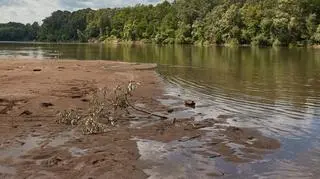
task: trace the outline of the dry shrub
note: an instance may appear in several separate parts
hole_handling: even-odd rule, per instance
[[[94,134],[103,133],[108,131],[108,126],[105,124],[98,122],[98,120],[97,119],[90,116],[87,116],[87,117],[80,121],[80,123],[82,130],[83,134]]]
[[[79,124],[78,123],[81,119],[82,117],[79,112],[75,111],[76,110],[72,110],[68,111],[66,110],[64,111],[59,113],[58,116],[59,114],[59,119],[56,121],[60,124],[70,125],[74,126]]]
[[[90,101],[88,110],[86,112],[82,112],[74,110],[64,111],[59,113],[57,122],[61,124],[76,126],[81,127],[83,134],[96,134],[100,133],[107,132],[111,126],[116,126],[117,121],[121,118],[120,115],[124,112],[129,113],[128,108],[130,106],[128,102],[128,97],[132,96],[132,93],[136,88],[138,84],[132,81],[131,80],[127,86],[123,85],[118,85],[115,89],[111,90],[105,88],[97,90],[93,93]]]

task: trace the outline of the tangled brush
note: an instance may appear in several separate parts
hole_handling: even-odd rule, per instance
[[[88,110],[84,113],[80,111],[72,110],[66,110],[58,114],[57,123],[62,124],[75,126],[79,126],[84,134],[96,134],[106,132],[108,131],[110,126],[116,126],[117,120],[121,119],[120,115],[124,112],[129,113],[128,108],[131,106],[128,99],[132,94],[139,84],[132,81],[130,81],[128,85],[124,87],[118,85],[112,92],[106,88],[101,89],[97,90],[93,93],[90,101]]]

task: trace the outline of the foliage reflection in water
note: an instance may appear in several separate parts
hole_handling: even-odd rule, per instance
[[[263,176],[270,178],[278,176],[304,177],[311,178],[317,176],[320,157],[319,148],[320,138],[318,132],[320,128],[320,49],[302,48],[246,48],[200,47],[184,45],[163,46],[151,45],[115,45],[93,44],[50,44],[0,43],[0,57],[39,58],[94,60],[98,59],[107,60],[120,60],[131,62],[159,63],[158,73],[168,82],[167,94],[196,100],[201,107],[195,109],[194,113],[203,113],[214,118],[220,114],[227,114],[235,117],[230,122],[238,126],[251,127],[256,127],[264,133],[280,140],[283,147],[277,152],[267,156],[265,160],[253,164],[233,165],[220,163],[234,172],[235,175],[250,176],[256,173],[256,177]]]

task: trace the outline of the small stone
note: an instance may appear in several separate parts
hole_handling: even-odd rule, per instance
[[[36,124],[35,127],[41,127],[43,125],[41,124]]]
[[[174,109],[168,109],[167,112],[169,113],[173,113],[174,111]]]
[[[175,124],[177,119],[175,117],[172,122],[172,124]]]
[[[210,177],[219,177],[224,176],[224,173],[219,171],[214,172],[208,173],[206,175]]]
[[[29,116],[27,115],[32,115],[32,112],[31,112],[27,110],[23,111],[20,115],[21,116],[26,115]]]
[[[85,102],[89,102],[89,100],[87,99],[83,99],[80,101]]]
[[[216,141],[214,142],[210,142],[209,145],[216,145],[222,142]]]
[[[248,137],[249,140],[253,140],[256,139],[252,136]]]
[[[222,156],[219,154],[215,154],[213,155],[212,155],[208,158],[212,158],[210,159],[220,157]]]
[[[54,106],[52,103],[44,102],[40,104],[42,105],[40,106],[45,107],[49,107]]]
[[[194,101],[190,100],[186,100],[185,102],[185,106],[188,107],[195,108],[196,104]]]
[[[230,129],[234,132],[242,131],[240,128],[236,127],[230,127]]]
[[[43,70],[41,69],[36,68],[38,69],[33,69],[34,72],[38,72]]]
[[[84,96],[80,95],[74,95],[70,97],[73,99],[82,98]]]
[[[105,159],[100,159],[92,161],[92,164],[95,165],[101,162],[105,161]]]

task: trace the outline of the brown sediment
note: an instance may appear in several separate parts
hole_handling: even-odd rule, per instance
[[[280,142],[275,139],[267,137],[262,134],[257,130],[252,128],[242,128],[230,126],[221,126],[220,128],[221,130],[218,138],[213,138],[211,143],[208,143],[207,146],[210,150],[214,151],[220,154],[225,160],[238,163],[248,162],[254,160],[258,160],[263,159],[264,154],[265,154],[280,148]]]
[[[79,132],[68,134],[63,133],[70,131],[70,127],[56,124],[56,113],[68,109],[84,109],[88,107],[87,99],[89,93],[98,88],[107,87],[111,89],[117,85],[127,83],[131,80],[140,82],[141,86],[136,90],[132,100],[144,104],[155,111],[165,109],[156,100],[162,93],[161,82],[154,71],[154,65],[132,64],[117,62],[95,61],[84,61],[66,60],[62,61],[46,60],[11,60],[0,60],[1,87],[0,94],[0,155],[0,166],[10,166],[16,169],[16,174],[1,173],[0,177],[11,175],[15,178],[55,177],[60,178],[98,177],[103,178],[143,178],[147,176],[135,165],[139,156],[136,144],[126,127],[120,128],[105,134],[88,136],[84,136]],[[69,151],[73,148],[79,150],[80,154],[75,156]],[[52,146],[51,142],[58,143]]]
[[[224,122],[224,116],[219,119],[209,119],[197,122],[192,119],[176,119],[160,120],[138,112],[133,112],[133,118],[123,122],[106,133],[95,135],[83,135],[80,131],[69,126],[64,126],[56,123],[57,112],[69,109],[87,109],[89,104],[89,94],[100,88],[106,87],[110,90],[120,84],[126,84],[130,81],[135,81],[141,84],[132,97],[132,104],[142,104],[153,112],[167,113],[168,109],[159,103],[157,99],[162,98],[163,86],[162,82],[154,71],[155,65],[104,61],[48,60],[9,60],[0,60],[1,87],[0,96],[0,167],[13,167],[15,172],[7,172],[0,170],[0,177],[27,178],[91,178],[147,178],[139,159],[140,155],[134,138],[154,140],[166,143],[177,141],[182,143],[194,140],[206,140],[205,147],[219,154],[214,157],[222,157],[231,161],[244,162],[261,157],[266,151],[279,148],[279,142],[264,136],[252,129],[229,127]],[[234,143],[245,146],[241,151],[245,154],[243,158],[236,155],[229,143]],[[206,128],[210,127],[221,131],[217,135],[208,136]],[[130,127],[130,120],[144,123],[138,127]],[[206,139],[211,136],[211,141]]]
[[[177,140],[181,140],[184,136],[187,139],[192,139],[196,137],[200,137],[204,132],[205,131],[200,131],[193,128],[193,120],[189,119],[178,119],[174,121],[173,120],[169,121],[163,121],[155,122],[154,124],[138,129],[134,129],[133,135],[134,134],[140,138],[147,139],[164,142],[169,142]]]

